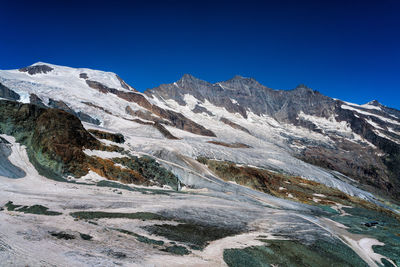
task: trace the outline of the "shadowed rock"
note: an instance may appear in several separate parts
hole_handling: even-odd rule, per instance
[[[233,148],[251,148],[251,146],[241,143],[227,143],[219,141],[206,141],[209,143],[222,146]]]
[[[20,95],[15,92],[2,84],[1,82],[0,84],[0,98],[2,98],[10,100],[18,100],[20,99]]]
[[[31,75],[40,74],[42,73],[45,74],[53,70],[54,69],[48,66],[43,64],[44,65],[36,65],[25,67],[18,70],[21,72],[26,72]]]
[[[42,99],[41,99],[35,94],[30,94],[30,103],[41,107],[43,108],[47,108],[47,106],[43,103]]]
[[[222,122],[232,127],[233,128],[238,129],[247,133],[250,134],[250,133],[246,128],[239,125],[233,122],[226,118],[223,117],[219,120]]]
[[[87,73],[80,73],[79,78],[86,79],[88,79],[88,77]]]
[[[212,113],[205,108],[196,104],[193,110],[191,110],[195,113],[205,113],[211,116],[213,116],[213,113]]]
[[[116,75],[116,77],[119,81],[121,85],[121,87],[127,90],[136,91],[136,90],[127,84],[120,76]]]
[[[76,113],[73,109],[70,108],[67,104],[62,101],[53,100],[50,97],[48,105],[51,107],[63,110],[73,115],[77,116],[80,120],[97,125],[100,125],[101,122],[97,119],[92,118],[92,117],[87,114],[80,111]]]
[[[89,129],[88,132],[101,139],[105,139],[116,143],[124,143],[125,141],[124,137],[122,134],[118,133],[117,134],[93,129]]]

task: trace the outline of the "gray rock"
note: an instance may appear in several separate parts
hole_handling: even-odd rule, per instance
[[[36,65],[25,67],[18,70],[21,72],[26,72],[31,75],[39,74],[41,73],[45,74],[53,70],[54,69],[48,66],[43,64],[44,65]]]
[[[80,120],[97,125],[100,125],[101,122],[97,119],[92,118],[92,117],[87,114],[80,111],[78,112],[76,112],[73,110],[66,104],[62,101],[57,101],[50,98],[49,101],[48,105],[53,108],[55,108],[63,110],[73,115],[77,116]]]
[[[0,98],[4,98],[10,100],[18,100],[20,99],[20,95],[15,92],[7,87],[0,83]]]

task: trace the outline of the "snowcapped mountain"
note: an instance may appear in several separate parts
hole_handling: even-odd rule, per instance
[[[180,80],[174,83],[160,86],[145,93],[163,105],[181,112],[196,121],[200,121],[217,133],[217,137],[224,137],[211,127],[216,124],[227,124],[234,128],[239,129],[260,140],[277,145],[292,155],[305,161],[322,167],[340,172],[362,183],[371,185],[389,192],[396,197],[398,193],[400,173],[396,166],[400,164],[398,160],[400,140],[400,120],[399,111],[386,107],[375,101],[362,105],[358,105],[330,98],[302,85],[288,91],[271,89],[262,85],[253,79],[236,76],[230,80],[213,84],[198,79],[189,75],[184,75]],[[234,140],[246,143],[246,139]]]
[[[62,109],[79,117],[82,121],[105,128],[129,136],[134,131],[133,139],[144,138],[146,143],[134,141],[131,145],[139,151],[152,154],[170,150],[192,158],[203,156],[282,171],[324,183],[350,193],[349,189],[339,180],[355,180],[363,185],[369,185],[368,190],[389,192],[392,196],[397,197],[400,189],[399,183],[400,171],[396,166],[400,164],[398,157],[400,150],[400,111],[386,107],[375,101],[362,105],[353,104],[325,96],[303,85],[288,91],[271,89],[250,78],[236,76],[228,81],[212,84],[186,74],[177,82],[161,85],[142,94],[126,83],[117,74],[87,69],[77,69],[38,62],[28,67],[17,70],[0,71],[0,84],[19,95],[19,101]],[[213,144],[208,141],[231,144],[238,143],[246,145],[247,149],[234,149]],[[333,171],[345,174],[338,179],[338,174]],[[3,91],[3,98],[8,95]]]
[[[114,73],[81,68],[72,68],[39,62],[30,66],[15,70],[0,70],[0,131],[2,138],[0,143],[4,155],[11,155],[19,144],[26,146],[27,157],[21,152],[30,169],[4,158],[0,165],[0,175],[15,178],[28,174],[60,180],[94,182],[113,180],[132,185],[163,187],[188,192],[187,201],[193,203],[191,192],[203,192],[205,205],[212,205],[214,196],[221,206],[231,207],[232,203],[245,203],[258,215],[238,219],[238,223],[249,225],[265,215],[270,215],[271,209],[278,209],[283,213],[267,223],[275,224],[304,213],[312,221],[320,220],[312,214],[320,212],[313,205],[333,206],[343,215],[342,205],[355,205],[380,211],[382,206],[396,214],[396,209],[383,204],[383,198],[389,201],[400,200],[400,111],[385,106],[374,100],[361,106],[325,96],[301,84],[293,90],[273,90],[250,78],[236,76],[227,81],[210,83],[186,74],[178,81],[151,89],[143,93],[137,91]],[[385,257],[364,253],[359,244],[340,237],[366,262],[372,266]],[[179,211],[165,211],[162,219],[184,217]],[[316,227],[328,227],[336,236],[339,232],[331,222],[325,221]],[[225,224],[215,209],[210,213],[217,224]],[[227,235],[244,232],[242,225],[236,225]],[[163,199],[163,205],[175,205],[175,200]],[[200,259],[207,260],[210,255],[201,254]],[[193,212],[191,221],[200,221]],[[40,180],[46,190],[50,190],[45,181]],[[71,190],[64,183],[61,188]],[[238,204],[243,213],[245,208]],[[257,225],[257,230],[265,226]],[[92,203],[96,200],[84,200]],[[305,229],[312,229],[308,224]]]

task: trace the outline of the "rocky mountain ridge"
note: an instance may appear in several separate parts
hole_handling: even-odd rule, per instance
[[[248,112],[271,117],[281,124],[292,124],[328,136],[334,140],[335,144],[331,147],[324,144],[310,144],[305,140],[298,139],[288,136],[289,141],[306,146],[301,150],[295,152],[297,156],[308,162],[341,172],[353,178],[389,192],[397,197],[400,178],[400,174],[396,166],[400,164],[399,160],[400,136],[400,119],[398,110],[386,107],[375,100],[363,105],[356,105],[328,97],[303,85],[299,85],[295,89],[287,91],[271,89],[262,85],[253,79],[236,76],[228,81],[211,84],[186,74],[180,80],[174,83],[163,85],[145,92],[148,96],[166,100],[174,100],[180,105],[186,105],[185,96],[191,95],[200,103],[207,101],[232,113],[239,113],[244,119],[248,118]],[[341,132],[331,127],[328,128],[324,119],[334,125],[336,123],[343,123],[349,128],[349,132]],[[197,103],[192,111],[206,113],[212,116],[212,112]],[[361,137],[361,142],[353,143],[349,135],[355,134]],[[376,154],[384,154],[380,157]]]

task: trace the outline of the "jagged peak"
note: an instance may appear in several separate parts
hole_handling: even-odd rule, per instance
[[[194,75],[188,74],[184,74],[176,83],[181,85],[190,84],[208,85],[210,84],[209,82],[205,81],[193,76]]]
[[[320,94],[320,92],[316,90],[314,90],[306,85],[304,84],[300,84],[296,86],[292,91],[296,91],[302,93],[307,93]]]
[[[240,75],[236,75],[232,78],[230,79],[233,80],[239,80],[246,79],[248,78]]]
[[[228,80],[221,82],[216,83],[219,84],[227,84],[225,85],[234,84],[256,84],[262,86],[258,81],[253,78],[249,77],[245,77],[240,75],[235,75],[235,76]]]
[[[201,79],[197,78],[190,74],[187,73],[183,75],[178,81],[197,81],[197,80],[201,81]]]
[[[311,88],[304,84],[300,84],[296,86],[295,89],[306,89],[313,90]]]

